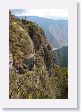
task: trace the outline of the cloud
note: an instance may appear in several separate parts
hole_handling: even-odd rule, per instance
[[[12,14],[13,14],[17,16],[37,16],[42,17],[53,18],[57,17],[58,19],[59,17],[62,18],[68,17],[68,9],[13,9],[11,10]]]

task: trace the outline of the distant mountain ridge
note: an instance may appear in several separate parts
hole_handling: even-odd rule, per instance
[[[27,16],[25,17],[23,16],[18,17],[20,18],[23,19],[21,18],[26,18],[26,19],[36,23],[41,27],[42,27],[44,31],[46,36],[49,43],[52,47],[53,48],[61,48],[63,46],[67,45],[68,41],[68,20],[57,20],[49,19],[41,17],[33,16]]]

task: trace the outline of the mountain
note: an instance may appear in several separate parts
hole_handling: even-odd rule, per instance
[[[30,21],[23,19],[22,20],[12,15],[10,11],[9,13],[9,98],[12,99],[67,99],[68,97],[68,72],[66,68],[62,68],[59,66],[53,63],[53,55],[52,48],[49,43],[43,30],[40,26]]]
[[[68,46],[63,46],[62,48],[54,50],[53,52],[55,59],[55,64],[56,64],[62,67],[68,67]]]
[[[57,20],[49,19],[41,17],[33,16],[28,16],[26,17],[22,16],[18,17],[21,18],[26,18],[26,19],[36,23],[41,27],[42,27],[45,33],[47,39],[49,43],[52,47],[53,48],[61,48],[63,46],[67,45],[68,41],[68,20],[58,20],[60,19]]]

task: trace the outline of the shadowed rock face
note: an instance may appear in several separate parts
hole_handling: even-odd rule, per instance
[[[30,71],[33,69],[33,68],[35,64],[35,62],[34,58],[29,58],[31,59],[26,59],[22,62],[26,65],[24,66],[26,70],[27,67]]]
[[[39,55],[41,55],[44,60],[44,62],[49,73],[51,73],[50,70],[51,72],[50,68],[51,70],[53,66],[53,58],[52,49],[50,45],[49,45],[47,40],[46,39],[44,32],[41,30],[40,32],[38,27],[38,29],[34,28],[32,26],[28,27],[29,29],[29,33],[30,37],[32,40],[34,44],[35,49],[35,53]],[[34,27],[35,27],[35,26],[34,25]]]

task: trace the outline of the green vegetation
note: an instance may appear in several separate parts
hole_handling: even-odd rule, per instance
[[[55,65],[54,68],[55,75],[51,77],[49,77],[47,76],[47,72],[43,70],[39,69],[37,69],[33,72],[34,71],[30,71],[25,74],[21,75],[18,75],[14,73],[10,74],[10,84],[9,82],[10,88],[10,98],[16,98],[29,99],[33,98],[31,99],[54,99],[52,98],[61,99],[68,98],[68,80],[67,82],[68,77],[67,73],[67,69],[63,68],[62,70],[59,66]]]

